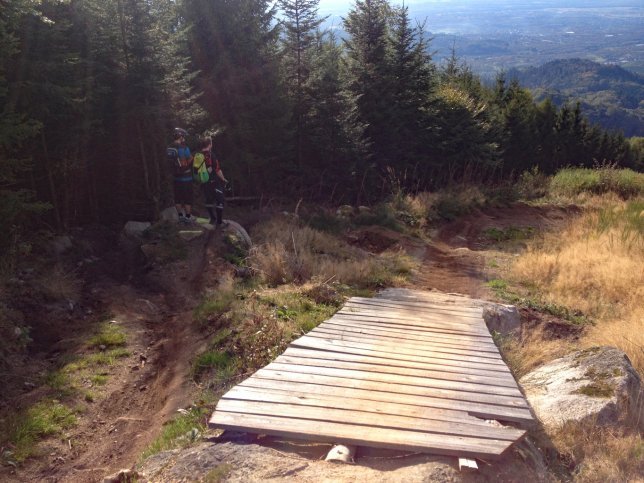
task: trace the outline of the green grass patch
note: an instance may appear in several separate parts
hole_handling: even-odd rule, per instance
[[[229,380],[235,373],[238,363],[235,357],[224,351],[214,350],[210,350],[198,355],[193,364],[192,372],[195,380],[206,373],[214,373],[214,378],[221,382]]]
[[[36,404],[9,421],[2,434],[8,435],[7,442],[13,447],[11,458],[15,462],[20,463],[36,453],[36,447],[38,442],[45,437],[59,434],[72,427],[76,424],[76,416],[70,408],[55,400],[45,400]]]
[[[507,290],[508,286],[508,283],[504,280],[498,279],[494,279],[487,282],[487,286],[495,290],[502,291]]]
[[[610,383],[603,381],[594,381],[589,384],[584,386],[575,391],[576,393],[585,395],[590,397],[603,398],[611,398],[614,394],[614,387]]]
[[[215,295],[204,300],[195,308],[193,314],[196,321],[203,324],[209,321],[210,319],[219,317],[231,309],[232,306],[236,299],[235,293],[230,291],[222,291],[215,294]]]
[[[173,449],[186,447],[200,440],[202,435],[206,429],[206,419],[209,414],[211,409],[207,407],[194,407],[179,415],[164,425],[160,435],[143,453],[141,457],[142,460],[160,452]]]
[[[596,169],[582,168],[567,168],[558,172],[552,179],[550,183],[550,192],[555,195],[574,196],[584,193],[599,194],[612,192],[620,196],[624,199],[644,195],[644,173],[638,173],[629,169],[600,168]]]
[[[95,385],[99,386],[103,386],[107,384],[108,379],[107,375],[101,374],[95,374],[90,377],[91,382]]]
[[[101,324],[99,333],[88,340],[90,347],[98,348],[102,346],[107,349],[118,347],[126,346],[126,335],[122,327],[115,323],[105,322]]]
[[[617,228],[619,233],[618,237],[620,242],[627,246],[641,243],[644,236],[644,205],[644,200],[639,199],[627,201],[624,208],[604,208],[599,211],[594,226],[590,227],[598,234],[602,234],[612,229]]]
[[[85,362],[87,366],[91,367],[112,366],[115,364],[118,359],[128,357],[132,354],[126,349],[122,348],[117,348],[103,352],[91,354],[84,357],[81,361]]]
[[[332,304],[318,303],[312,299],[300,292],[279,292],[266,297],[262,297],[260,300],[271,309],[276,317],[281,320],[291,322],[294,327],[296,332],[307,332],[318,326],[321,322],[331,317],[337,310],[337,306]]]
[[[543,301],[534,296],[522,296],[512,291],[510,285],[507,281],[495,279],[487,282],[487,286],[493,289],[496,296],[504,302],[555,316],[576,325],[583,325],[592,324],[594,320],[580,312],[558,304]]]

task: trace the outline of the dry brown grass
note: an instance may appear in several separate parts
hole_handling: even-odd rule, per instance
[[[628,431],[601,427],[591,424],[571,423],[566,424],[551,435],[552,442],[563,457],[570,462],[570,466],[574,466],[573,480],[586,483],[625,482],[631,482],[642,481],[644,473],[644,443],[640,434]]]
[[[563,356],[571,351],[573,347],[571,342],[564,339],[552,339],[547,337],[542,327],[538,327],[523,331],[519,337],[509,337],[501,341],[501,350],[505,360],[508,365],[517,379],[539,366]]]
[[[518,259],[512,268],[513,277],[527,283],[536,285],[547,301],[579,310],[595,319],[597,324],[589,329],[580,342],[581,347],[596,345],[612,345],[626,352],[638,371],[644,373],[644,258],[644,242],[641,230],[641,219],[644,215],[639,211],[642,202],[627,203],[607,197],[598,201],[599,209],[585,214],[573,222],[563,232],[547,235]]]
[[[295,220],[277,219],[266,223],[258,231],[257,237],[261,242],[251,250],[249,259],[251,266],[258,271],[266,282],[274,286],[287,283],[304,283],[311,280],[330,281],[359,286],[374,286],[397,283],[397,278],[409,273],[413,266],[411,260],[401,252],[386,252],[378,256],[370,254],[349,245],[337,237],[318,231],[306,226],[300,226]]]

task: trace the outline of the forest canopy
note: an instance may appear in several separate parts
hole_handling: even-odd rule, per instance
[[[214,147],[236,194],[293,196],[331,203],[366,203],[381,200],[393,178],[405,190],[429,190],[455,182],[509,180],[534,167],[549,175],[562,167],[612,164],[642,170],[641,153],[619,133],[605,131],[587,122],[578,105],[555,106],[549,99],[536,103],[528,90],[500,74],[494,87],[487,87],[455,55],[443,66],[432,61],[431,39],[425,35],[423,25],[410,18],[406,7],[383,0],[356,0],[344,19],[345,39],[321,30],[316,0],[147,0],[0,0],[0,205],[2,224],[0,244],[4,250],[26,219],[37,215],[57,231],[88,222],[110,223],[130,218],[152,218],[171,203],[170,173],[164,153],[174,127],[189,129],[193,144],[203,132],[216,132]]]

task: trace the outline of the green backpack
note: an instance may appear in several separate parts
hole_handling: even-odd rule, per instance
[[[205,183],[209,181],[209,175],[205,161],[205,157],[203,153],[199,152],[194,155],[192,168],[193,178],[197,183],[201,184]]]

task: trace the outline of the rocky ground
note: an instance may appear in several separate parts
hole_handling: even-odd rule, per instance
[[[126,330],[130,355],[112,368],[105,396],[99,403],[86,403],[78,425],[61,439],[49,440],[41,455],[16,468],[9,466],[0,469],[1,481],[99,481],[123,468],[132,468],[138,481],[258,481],[262,480],[317,481],[551,481],[560,477],[555,454],[545,434],[537,428],[498,462],[481,462],[477,473],[460,473],[456,459],[362,448],[358,449],[354,464],[340,465],[320,461],[330,447],[213,431],[199,444],[188,449],[162,452],[137,465],[141,452],[159,433],[163,424],[192,401],[197,390],[190,377],[190,362],[206,343],[205,336],[192,322],[192,310],[199,301],[201,290],[222,275],[222,239],[220,232],[208,232],[190,242],[190,255],[183,263],[148,267],[125,243],[118,249],[132,257],[125,269],[116,270],[116,254],[105,248],[84,276],[89,285],[85,291],[96,306],[109,313]],[[466,216],[433,232],[429,243],[408,239],[381,229],[363,229],[347,235],[350,241],[373,251],[396,244],[422,261],[422,267],[410,284],[411,288],[458,293],[478,298],[488,298],[492,295],[484,282],[497,276],[522,246],[522,242],[499,244],[490,238],[488,230],[506,227],[527,227],[536,231],[555,228],[565,222],[577,210],[553,207],[538,208],[517,205],[509,208],[492,209]],[[35,396],[40,389],[21,386],[20,392],[3,399],[17,404]],[[43,367],[62,350],[41,344],[43,353],[36,356]],[[539,313],[523,313],[535,324]]]

